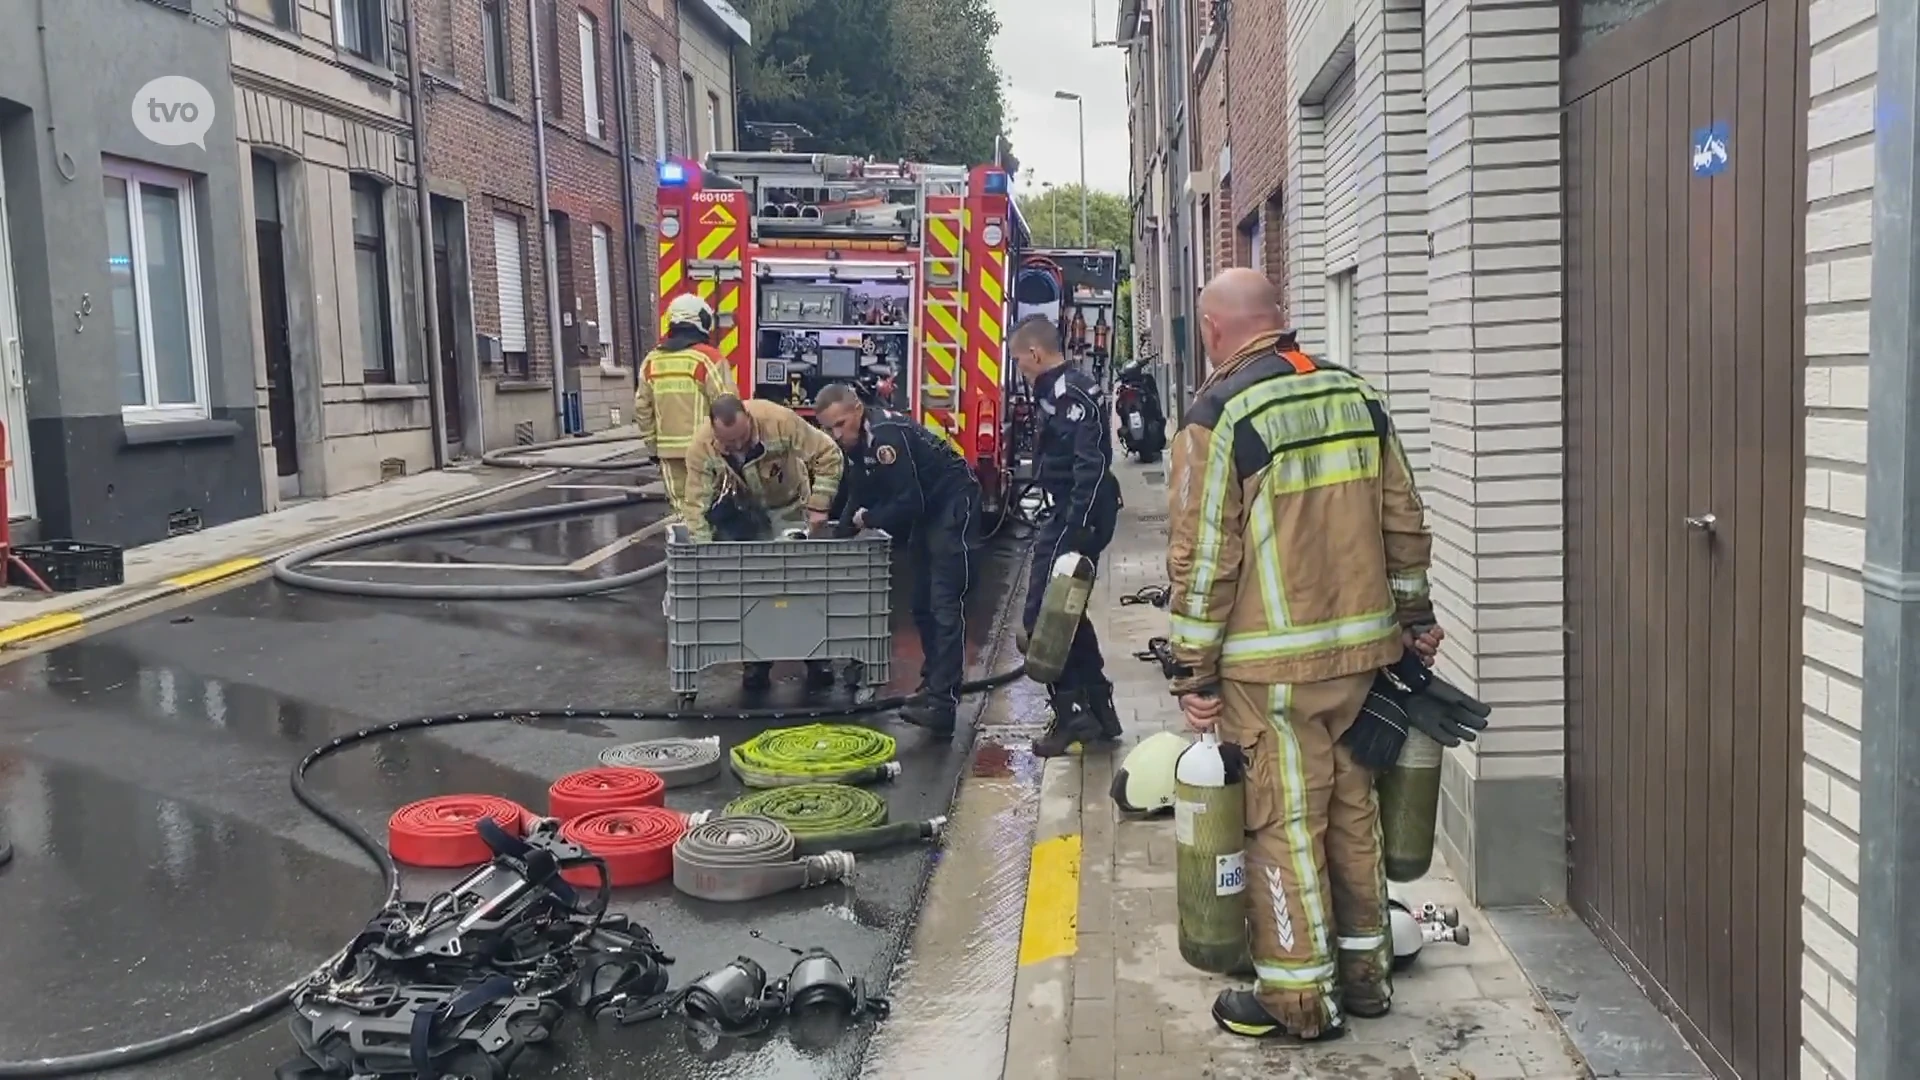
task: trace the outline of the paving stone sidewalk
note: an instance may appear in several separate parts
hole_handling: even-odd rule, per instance
[[[1573,1080],[1591,1075],[1481,913],[1473,909],[1442,863],[1427,879],[1394,890],[1401,899],[1458,907],[1473,943],[1427,945],[1412,970],[1395,979],[1395,1010],[1380,1020],[1353,1020],[1346,1039],[1306,1049],[1257,1043],[1218,1032],[1208,1014],[1213,997],[1229,980],[1189,968],[1176,944],[1174,835],[1170,819],[1124,820],[1107,795],[1114,768],[1134,742],[1157,731],[1184,729],[1157,666],[1130,658],[1153,636],[1167,634],[1165,613],[1146,605],[1120,605],[1120,600],[1144,586],[1163,584],[1166,504],[1162,466],[1118,465],[1126,503],[1117,539],[1088,609],[1100,633],[1127,733],[1119,748],[1051,762],[1045,779],[1039,841],[1077,828],[1082,844],[1074,954],[1021,971],[1009,1044],[1008,1078],[1086,1080],[1162,1077],[1249,1077],[1327,1080]]]

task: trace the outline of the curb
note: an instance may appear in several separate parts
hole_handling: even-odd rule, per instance
[[[1021,1062],[1021,1077],[1042,1080],[1063,1076],[1067,1062],[1081,872],[1081,758],[1077,755],[1048,760],[1043,770],[1031,860],[1007,1044],[1007,1062]]]
[[[106,598],[73,610],[51,612],[0,627],[0,651],[10,650],[48,637],[83,628],[88,622],[104,619],[162,600],[211,586],[258,570],[286,554],[313,542],[311,537],[257,555],[237,557],[167,578],[149,587],[120,597]],[[455,496],[324,536],[326,538],[349,536],[410,522],[442,511],[545,481],[568,470],[557,468],[522,476],[501,484]]]

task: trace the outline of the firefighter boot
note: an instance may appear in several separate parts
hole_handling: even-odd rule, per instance
[[[1113,699],[1113,686],[1109,683],[1104,683],[1087,690],[1085,695],[1089,709],[1098,725],[1101,738],[1117,741],[1123,733],[1123,726]]]
[[[1032,752],[1036,757],[1049,758],[1065,755],[1073,744],[1091,745],[1102,736],[1100,722],[1087,706],[1084,695],[1078,691],[1058,691],[1053,694],[1050,703],[1050,719],[1042,735],[1033,741]]]
[[[772,664],[768,662],[750,662],[743,666],[741,685],[743,690],[756,692],[767,690],[771,685],[771,676]]]
[[[957,712],[957,704],[940,696],[932,696],[911,702],[900,710],[900,719],[909,724],[926,729],[940,737],[951,737],[955,731]]]
[[[1211,1012],[1216,1025],[1226,1032],[1252,1038],[1282,1038],[1300,1042],[1321,1042],[1341,1038],[1346,1030],[1337,1017],[1315,1031],[1303,1034],[1290,1031],[1263,1007],[1254,991],[1241,989],[1227,989],[1217,996]]]
[[[810,691],[828,690],[834,687],[836,679],[832,660],[807,660],[806,688]]]

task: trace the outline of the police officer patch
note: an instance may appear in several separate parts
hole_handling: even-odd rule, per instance
[[[897,453],[896,449],[889,445],[881,445],[875,449],[875,457],[881,465],[891,465],[897,460]]]
[[[1082,406],[1078,404],[1073,404],[1067,411],[1067,417],[1069,421],[1078,422],[1084,418],[1085,414]]]

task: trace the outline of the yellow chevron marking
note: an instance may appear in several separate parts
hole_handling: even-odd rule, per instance
[[[929,218],[927,223],[929,236],[937,242],[937,254],[944,256],[951,256],[955,254],[959,240],[958,236],[946,222],[939,218]]]
[[[723,336],[721,343],[720,350],[724,356],[731,358],[734,351],[738,346],[740,334],[737,327],[728,330]]]
[[[993,269],[990,258],[989,265],[983,268],[980,277],[980,287],[982,292],[991,304],[998,306],[1004,304],[1005,296],[1004,285]]]
[[[983,353],[998,347],[1002,341],[1002,327],[998,317],[994,312],[982,308],[979,321],[981,331],[986,340],[981,343],[981,349]]]
[[[669,260],[664,254],[660,265],[658,289],[659,293],[663,298],[669,296],[680,284],[683,273],[682,264],[677,260]]]
[[[955,438],[943,422],[938,419],[933,413],[928,412],[924,414],[924,426],[942,438],[950,445],[957,449],[959,445]]]
[[[927,341],[922,344],[923,354],[941,376],[945,376],[944,381],[950,383],[955,364],[955,347],[949,344]]]
[[[704,279],[695,282],[695,292],[703,299],[708,301],[710,305],[714,294],[719,285],[717,281],[709,279]]]
[[[1001,382],[1001,365],[987,353],[983,351],[979,356],[978,365],[982,375],[990,385],[997,388]]]
[[[933,324],[945,332],[951,340],[957,343],[960,339],[962,331],[959,319],[948,309],[940,307],[928,306],[925,310],[927,315]]]
[[[697,257],[703,259],[713,258],[715,253],[724,245],[728,243],[734,234],[735,230],[731,228],[716,228],[711,231],[699,243],[697,249]]]
[[[730,313],[736,311],[739,305],[741,289],[737,284],[729,284],[721,296],[716,309],[719,313]]]

